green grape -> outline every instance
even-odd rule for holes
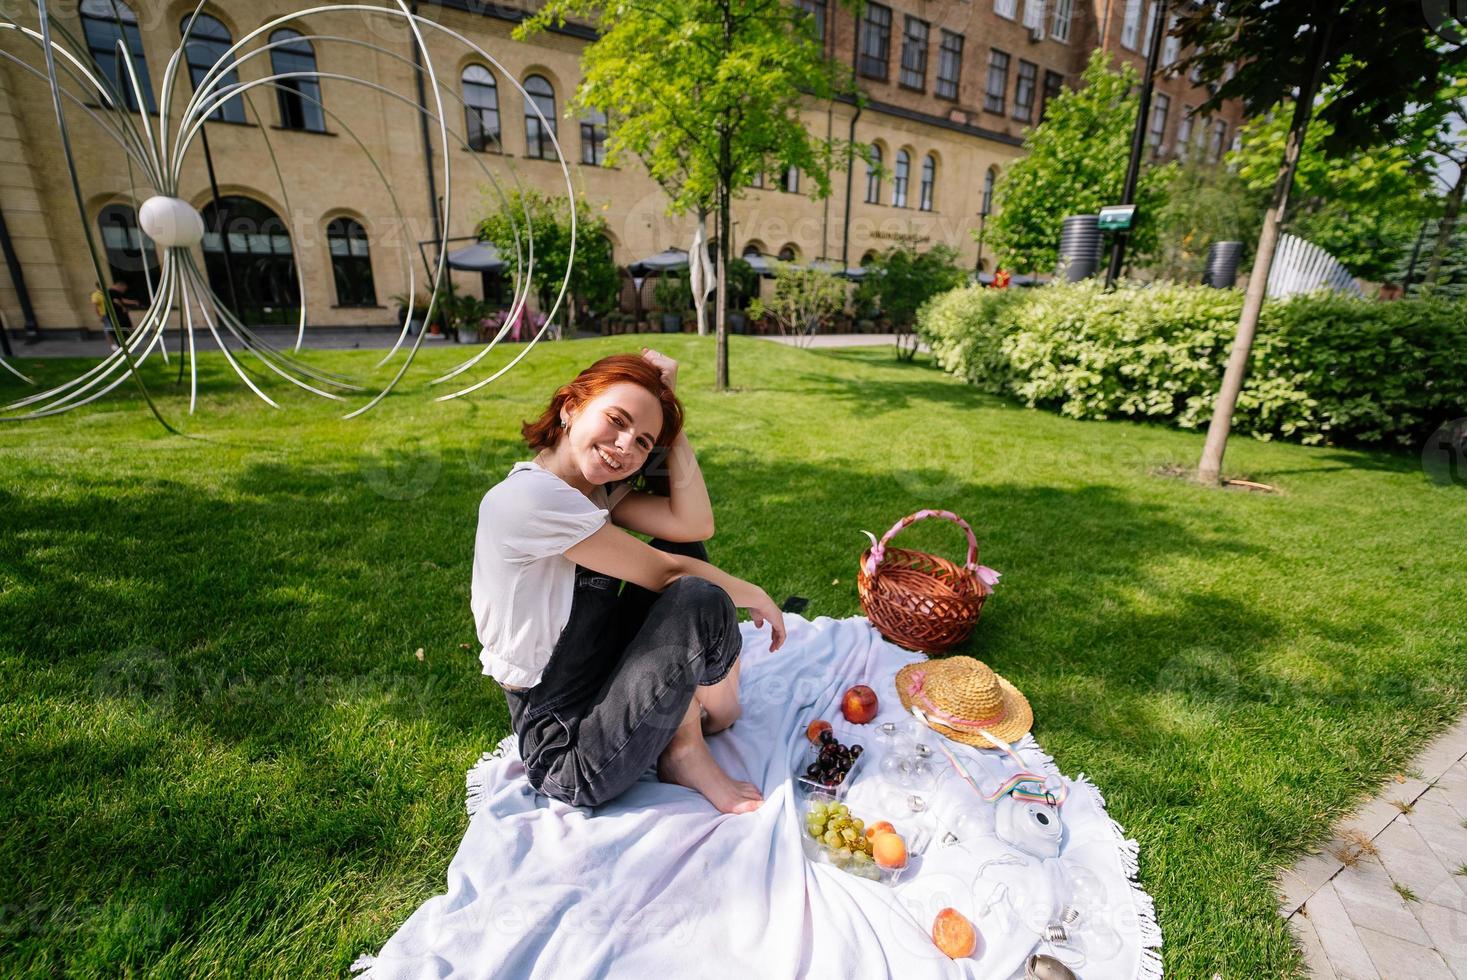
[[[858,849],[854,854],[854,859],[857,864],[869,863],[873,860],[871,856],[863,850]]]
[[[833,830],[828,830],[824,836],[824,842],[829,846],[833,848],[838,847],[841,840],[839,833]]]
[[[815,816],[824,817],[827,812],[827,806],[823,803],[815,803],[810,807],[809,814]]]
[[[852,828],[859,834],[864,833],[865,826],[863,820],[856,818],[851,821]]]
[[[848,844],[855,841],[857,837],[856,832],[851,827],[847,827],[840,830],[839,832],[841,836]]]

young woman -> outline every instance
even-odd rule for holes
[[[741,638],[735,609],[747,607],[756,626],[771,625],[771,651],[786,637],[782,614],[762,589],[709,565],[703,541],[713,535],[714,519],[704,480],[685,434],[682,407],[674,393],[677,363],[646,347],[641,354],[604,357],[557,390],[540,418],[521,426],[535,459],[517,463],[480,503],[471,599],[485,671],[503,687],[529,781],[539,792],[574,805],[597,805],[617,797],[655,763],[659,779],[698,791],[723,813],[749,812],[763,800],[755,785],[731,779],[713,759],[704,738],[731,726],[740,714],[738,685]],[[628,531],[652,535],[650,545]]]

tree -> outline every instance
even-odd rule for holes
[[[1324,151],[1334,129],[1323,119],[1310,126],[1297,167],[1291,212],[1283,220],[1284,229],[1325,249],[1358,277],[1379,281],[1390,273],[1398,254],[1412,243],[1423,219],[1433,210],[1428,162],[1432,144],[1424,113],[1416,115],[1417,124],[1404,129],[1395,141],[1330,155]],[[1288,138],[1290,114],[1277,111],[1250,121],[1242,131],[1240,150],[1228,157],[1247,187],[1265,199],[1277,176],[1278,164]],[[1336,95],[1332,88],[1321,95],[1318,106],[1326,106]]]
[[[844,307],[847,289],[844,281],[827,271],[777,261],[772,263],[775,272],[773,294],[769,301],[754,299],[748,313],[756,319],[768,315],[775,319],[782,335],[794,337],[799,346],[808,346],[810,339],[826,321]]]
[[[1138,104],[1132,94],[1140,77],[1129,63],[1112,72],[1108,55],[1096,50],[1088,62],[1079,88],[1065,91],[1047,103],[1045,120],[1026,133],[1024,157],[1005,168],[995,188],[995,216],[988,220],[986,238],[993,243],[1004,267],[1017,272],[1052,273],[1058,261],[1058,244],[1064,216],[1097,213],[1101,207],[1121,200]],[[1168,167],[1143,169],[1136,193],[1138,224],[1128,241],[1132,259],[1143,259],[1154,252],[1157,239],[1154,218],[1162,202]]]
[[[568,200],[534,190],[516,190],[506,195],[501,207],[497,198],[491,205],[486,196],[487,215],[481,219],[477,229],[481,239],[494,245],[506,262],[514,262],[517,255],[529,256],[531,232],[533,236],[533,267],[530,285],[535,290],[542,309],[548,309],[565,280],[567,265],[572,270],[568,284],[568,322],[573,324],[589,309],[606,309],[616,302],[621,286],[604,217],[593,213],[586,201],[577,198],[573,262],[571,254],[572,237]]]
[[[717,332],[716,386],[720,391],[728,387],[727,340],[727,272],[731,256],[730,203],[758,174],[794,166],[808,175],[815,197],[829,195],[831,171],[844,165],[843,143],[814,138],[800,116],[807,99],[829,100],[842,90],[854,91],[848,72],[825,58],[808,13],[784,0],[549,0],[515,32],[518,39],[573,18],[589,21],[598,31],[598,38],[581,52],[582,80],[572,104],[576,110],[598,109],[608,116],[607,163],[613,164],[627,153],[639,157],[668,195],[671,213],[712,212],[718,215],[715,317]]]
[[[1275,0],[1234,0],[1224,6],[1200,5],[1183,11],[1174,33],[1190,53],[1179,70],[1196,72],[1203,81],[1217,83],[1215,94],[1198,109],[1204,113],[1218,109],[1226,99],[1241,99],[1248,116],[1263,115],[1293,98],[1288,133],[1260,230],[1247,294],[1197,471],[1200,482],[1218,484],[1232,415],[1246,370],[1281,226],[1322,83],[1333,82],[1333,99],[1319,108],[1318,117],[1330,127],[1324,143],[1325,152],[1336,157],[1357,148],[1393,142],[1407,124],[1410,107],[1430,104],[1446,78],[1454,77],[1467,60],[1467,46],[1450,47],[1431,36],[1417,0],[1302,0],[1286,3]]]
[[[1204,271],[1208,246],[1219,241],[1248,241],[1256,237],[1262,205],[1259,194],[1253,191],[1233,168],[1211,164],[1194,157],[1170,168],[1161,206],[1155,220],[1158,243],[1151,267],[1159,278],[1180,281],[1199,281]]]
[[[866,274],[855,291],[856,308],[879,309],[899,335],[911,334],[919,309],[933,297],[963,285],[968,273],[957,265],[958,253],[951,247],[939,244],[925,252],[918,252],[911,243],[903,243],[886,250],[865,266]],[[917,344],[904,345],[898,340],[898,356],[908,360],[915,356]]]
[[[1424,281],[1425,289],[1434,290],[1440,283],[1440,274],[1454,235],[1467,186],[1467,108],[1467,75],[1455,77],[1439,94],[1431,108],[1440,118],[1440,123],[1432,132],[1433,151],[1456,167],[1456,176],[1446,196],[1443,214]]]

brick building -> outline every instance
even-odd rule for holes
[[[312,326],[392,325],[412,265],[420,285],[435,234],[432,194],[443,194],[444,147],[411,105],[417,85],[412,50],[400,20],[340,10],[271,23],[303,7],[267,0],[206,7],[181,64],[167,117],[177,121],[200,78],[233,43],[247,37],[230,69],[243,86],[272,72],[298,73],[278,89],[259,86],[220,105],[202,128],[214,167],[212,186],[200,138],[191,143],[179,176],[178,193],[212,220],[216,195],[227,215],[229,236],[208,235],[197,254],[218,296],[234,294],[250,320],[288,322],[303,300]],[[853,67],[868,101],[811,105],[804,113],[812,132],[874,145],[889,174],[883,179],[858,159],[823,201],[812,198],[801,173],[775,174],[734,202],[734,247],[805,261],[824,258],[852,265],[899,239],[953,245],[969,264],[978,259],[972,233],[999,170],[1021,154],[1023,130],[1042,118],[1047,100],[1077,77],[1095,46],[1144,64],[1144,19],[1156,4],[1139,0],[922,0],[867,4],[860,18],[824,0],[797,0],[819,23],[829,56]],[[670,247],[688,248],[693,219],[665,216],[663,193],[635,161],[604,167],[604,121],[567,118],[564,109],[577,84],[579,52],[595,35],[574,23],[521,44],[509,36],[526,8],[448,0],[420,6],[420,13],[483,47],[490,59],[438,31],[425,32],[450,131],[449,236],[471,236],[492,180],[563,193],[566,183],[548,134],[524,104],[531,99],[554,124],[575,192],[607,218],[617,261],[625,264]],[[134,204],[153,193],[105,127],[160,121],[155,100],[193,3],[183,0],[82,0],[53,16],[76,40],[78,62],[117,78],[119,41],[138,57],[146,116],[128,91],[128,109],[102,107],[71,77],[67,112],[86,213],[113,278],[128,278],[140,294],[154,253],[137,230]],[[44,331],[96,326],[87,298],[95,279],[60,146],[49,91],[28,65],[41,65],[39,48],[15,30],[3,30],[0,71],[0,206],[35,319]],[[1167,75],[1159,80],[1153,146],[1157,157],[1190,151],[1216,156],[1238,129],[1236,111],[1202,122],[1185,114],[1204,97],[1189,79]],[[0,270],[0,309],[14,333],[23,321],[17,282]],[[471,293],[491,284],[463,271],[454,280]]]

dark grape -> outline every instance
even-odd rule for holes
[[[828,728],[821,731],[819,738],[822,744],[829,744],[835,741],[835,737],[831,731]]]
[[[806,773],[807,777],[812,778],[816,778],[819,774],[819,768],[817,764],[812,764],[807,768]]]
[[[831,781],[836,785],[840,785],[843,781],[845,777],[845,773],[841,772],[837,772],[832,776]]]
[[[863,751],[863,747],[859,744],[856,744],[850,747],[850,751],[853,758],[859,758]]]

